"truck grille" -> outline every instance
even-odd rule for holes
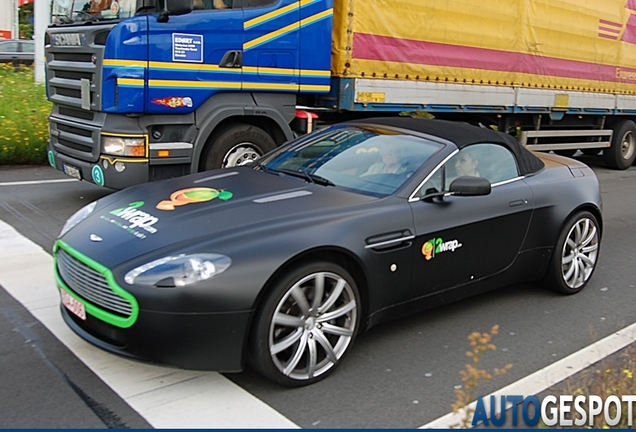
[[[101,99],[102,89],[102,69],[104,53],[104,41],[109,29],[102,26],[82,27],[81,32],[83,44],[79,46],[58,46],[51,43],[46,46],[49,99],[54,103],[50,119],[51,143],[59,152],[87,162],[97,162],[99,155],[99,133],[104,121]],[[69,33],[69,28],[54,29],[50,28],[46,37],[53,37],[58,33]],[[81,93],[84,86],[84,95]]]
[[[125,299],[113,292],[104,276],[100,273],[79,261],[62,249],[58,249],[57,256],[57,269],[60,276],[67,286],[82,298],[95,305],[107,311],[127,318],[131,316],[132,310],[132,305]]]

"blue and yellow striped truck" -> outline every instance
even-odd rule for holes
[[[117,190],[134,184],[211,169],[246,164],[278,145],[321,124],[348,119],[409,113],[481,124],[511,133],[530,148],[572,154],[579,150],[587,154],[602,154],[608,166],[622,170],[633,165],[636,147],[636,0],[250,0],[53,0],[51,24],[46,33],[47,91],[51,103],[49,162],[71,176]]]

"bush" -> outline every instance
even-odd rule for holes
[[[15,68],[10,64],[0,64],[0,165],[35,164],[47,164],[47,146],[49,135],[47,118],[50,112],[51,104],[46,100],[45,91],[45,86],[34,82],[34,67],[23,67]]]

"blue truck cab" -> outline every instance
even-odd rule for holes
[[[53,0],[52,23],[46,35],[47,96],[53,104],[50,120],[49,163],[73,177],[114,189],[154,180],[174,177],[213,168],[234,166],[247,163],[295,136],[295,131],[304,132],[313,115],[296,109],[304,100],[315,101],[316,96],[329,94],[332,88],[330,68],[333,0],[102,0]]]

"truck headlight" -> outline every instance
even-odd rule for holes
[[[146,141],[144,137],[126,137],[102,136],[101,141],[102,153],[111,155],[122,156],[146,156]]]
[[[168,256],[151,262],[138,267],[130,271],[125,275],[124,279],[126,283],[139,285],[163,287],[181,287],[190,285],[210,279],[226,270],[231,264],[231,259],[226,256],[218,254],[183,254],[175,256]]]

